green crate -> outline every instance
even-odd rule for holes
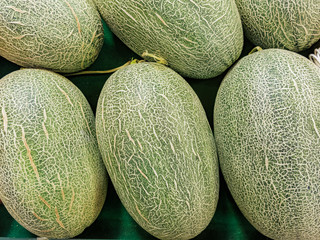
[[[121,203],[110,181],[109,182],[107,197],[104,207],[97,220],[80,235],[75,238],[80,239],[155,239],[138,225],[127,212]],[[196,239],[251,240],[266,240],[267,238],[254,229],[241,213],[233,200],[220,172],[220,192],[218,205],[214,217],[209,225]],[[104,22],[104,27],[105,35],[103,48],[97,60],[88,70],[102,70],[111,69],[122,65],[133,58],[141,59],[121,42],[107,27]],[[215,78],[206,80],[186,79],[198,95],[204,107],[211,126],[213,121],[213,109],[215,97],[219,86],[226,72]],[[105,74],[101,75],[92,75],[68,77],[84,94],[88,100],[94,112],[95,110],[100,92],[105,82],[111,74]],[[26,230],[13,219],[2,204],[0,206],[0,239],[9,239],[13,238],[28,239],[33,239],[37,237]],[[0,57],[0,78],[11,72],[20,68],[20,67]],[[245,38],[245,45],[241,57],[247,55],[254,46]],[[300,54],[307,56],[312,52],[315,47],[320,47],[320,41],[315,46]]]

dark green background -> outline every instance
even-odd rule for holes
[[[97,220],[79,236],[76,238],[105,239],[154,239],[151,235],[138,226],[126,211],[116,194],[111,182],[109,181],[107,198],[103,209]],[[268,239],[255,230],[243,216],[233,200],[220,173],[221,185],[218,206],[214,217],[209,225],[196,239],[212,239],[235,240],[253,239],[258,240]],[[87,70],[103,70],[115,68],[134,58],[142,59],[128,49],[104,24],[105,36],[104,46],[96,62]],[[225,73],[215,78],[206,80],[186,79],[198,95],[205,109],[211,126],[213,118],[213,109],[216,93]],[[72,77],[68,77],[85,95],[95,112],[97,101],[101,90],[105,82],[111,74],[104,74],[102,75],[91,75]],[[0,239],[7,238],[35,238],[36,236],[32,234],[19,225],[9,214],[3,205],[0,205]],[[0,78],[11,72],[20,68],[20,67],[0,57]],[[242,57],[248,54],[254,46],[247,40],[245,40],[245,45],[242,53]],[[308,56],[316,46],[320,46],[319,41],[317,45],[302,53],[303,55]]]

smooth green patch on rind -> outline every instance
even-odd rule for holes
[[[289,1],[269,0],[236,0],[237,5],[241,16],[246,37],[256,45],[266,48],[283,48],[298,52],[309,48],[320,39],[320,4],[319,0],[293,0]]]
[[[234,0],[220,0],[216,1],[200,0],[189,1],[185,0],[176,1],[142,0],[136,1],[114,0],[94,0],[102,16],[114,33],[129,47],[140,56],[147,52],[165,60],[170,67],[184,76],[194,78],[212,78],[222,73],[238,59],[242,50],[243,42],[243,34],[240,17],[236,6]],[[149,60],[155,60],[152,58],[146,58]]]
[[[218,164],[216,150],[212,132],[200,101],[195,93],[183,78],[169,68],[157,63],[138,63],[126,67],[113,74],[107,81],[99,98],[96,119],[96,125],[99,146],[110,177],[123,204],[134,219],[148,232],[161,239],[189,239],[197,235],[208,225],[214,214],[218,200],[219,182]]]
[[[27,1],[23,0],[0,0],[0,55],[13,62],[24,67],[29,67],[44,68],[59,72],[75,72],[84,69],[93,63],[100,51],[103,44],[103,29],[100,16],[92,0],[44,0],[40,1],[32,0]]]
[[[214,113],[215,136],[216,140],[221,169],[225,179],[234,199],[242,212],[255,228],[265,235],[273,239],[318,239],[320,234],[319,197],[320,181],[320,70],[310,61],[304,57],[292,52],[276,49],[270,49],[256,52],[240,60],[226,76],[221,85],[216,98]]]
[[[8,211],[20,224],[31,232],[39,236],[51,238],[67,238],[77,236],[96,219],[105,201],[107,186],[106,171],[99,151],[95,133],[94,115],[87,101],[78,88],[65,78],[50,71],[34,69],[25,69],[11,73],[0,80],[0,182],[0,197]]]

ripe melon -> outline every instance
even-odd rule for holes
[[[0,55],[13,62],[24,67],[33,67],[50,69],[59,72],[73,72],[81,70],[92,64],[97,57],[103,44],[103,29],[100,16],[92,0],[43,0],[39,1],[35,0],[0,0]]]
[[[158,61],[167,62],[170,67],[184,76],[194,78],[212,78],[224,72],[239,56],[241,52],[243,44],[243,34],[240,17],[236,6],[234,0],[221,0],[217,1],[199,0],[195,0],[191,1],[187,0],[174,1],[144,0],[133,1],[121,0],[94,0],[102,16],[114,33],[130,48],[140,56],[146,56],[147,60],[155,59]]]
[[[169,68],[157,63],[138,63],[126,67],[116,72],[107,80],[99,98],[96,117],[96,125],[99,147],[110,177],[120,199],[127,210],[137,223],[150,233],[160,239],[189,239],[197,235],[208,225],[214,214],[218,198],[219,184],[217,155],[212,132],[202,105],[196,94],[183,78]]]
[[[320,180],[320,68],[304,57],[293,52],[277,49],[269,49],[260,51],[245,57],[238,62],[232,70],[228,72],[219,89],[216,99],[214,111],[214,117],[215,135],[220,163],[223,175],[234,199],[242,212],[255,228],[265,235],[273,239],[319,239],[320,233]]]
[[[105,201],[107,186],[106,171],[98,147],[95,134],[94,115],[87,101],[78,88],[65,78],[50,71],[34,69],[26,69],[13,72],[0,80],[0,107],[1,111],[0,124],[0,198],[11,215],[25,228],[38,236],[52,238],[68,238],[78,235],[96,219]]]
[[[309,48],[320,39],[320,0],[286,0],[282,1],[276,0],[236,0],[237,5],[240,13],[244,28],[245,34],[253,43],[264,48],[283,48],[298,52]]]

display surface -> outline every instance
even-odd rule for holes
[[[125,210],[115,192],[111,184],[109,186],[106,201],[103,210],[95,222],[80,235],[76,238],[103,239],[154,239],[151,235],[138,226]],[[220,176],[220,192],[218,204],[216,212],[210,224],[196,239],[201,239],[246,240],[264,240],[269,239],[262,235],[252,227],[240,212],[234,202],[226,186],[222,176]],[[105,34],[104,46],[96,62],[90,68],[90,70],[100,70],[109,69],[120,66],[132,58],[140,58],[130,50],[104,26]],[[205,80],[186,79],[199,97],[204,107],[211,126],[212,128],[212,119],[215,96],[224,74],[216,78]],[[90,75],[74,77],[68,77],[84,94],[95,111],[100,92],[105,82],[110,75],[106,74],[104,75]],[[36,238],[36,236],[30,233],[18,224],[9,214],[2,204],[0,206],[0,238]],[[0,77],[20,68],[20,67],[0,57]],[[254,46],[246,40],[242,56],[247,55]],[[320,47],[320,43],[319,43],[302,54],[306,56],[313,51],[315,46]]]

